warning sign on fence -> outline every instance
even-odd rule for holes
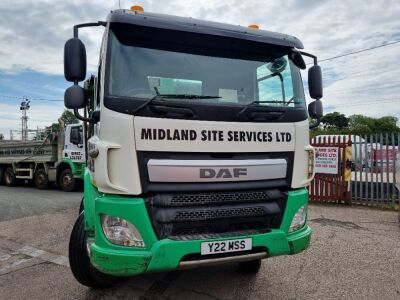
[[[339,148],[337,147],[314,147],[316,156],[315,161],[315,173],[333,174],[337,174],[338,172],[338,164]]]

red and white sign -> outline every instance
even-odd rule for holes
[[[339,148],[337,147],[314,147],[316,156],[315,161],[315,173],[333,174],[337,174],[338,172],[338,164]]]

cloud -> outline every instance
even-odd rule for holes
[[[295,35],[302,40],[308,52],[314,53],[321,59],[386,43],[400,39],[400,4],[398,0],[363,1],[329,0],[323,1],[301,0],[273,1],[257,0],[249,1],[229,0],[209,1],[187,0],[173,0],[165,1],[145,0],[133,1],[121,0],[121,8],[127,8],[133,4],[141,5],[148,11],[197,18],[246,26],[255,22],[263,29]],[[34,1],[10,0],[1,0],[0,5],[0,92],[4,92],[9,85],[14,86],[14,95],[19,96],[26,95],[33,96],[34,91],[41,94],[43,98],[52,97],[63,98],[63,90],[67,84],[62,80],[63,68],[63,48],[65,41],[72,36],[72,28],[73,24],[104,20],[109,11],[118,7],[118,0],[90,0],[86,1],[72,0],[61,1],[41,0]],[[347,114],[360,113],[372,116],[393,115],[400,117],[400,88],[399,79],[400,44],[397,44],[330,61],[322,62],[325,91],[324,102],[328,111],[339,111]],[[85,42],[88,55],[88,72],[95,72],[103,28],[90,28],[81,30],[81,38]],[[32,81],[28,83],[21,81],[19,76],[25,73],[46,74],[50,82],[52,77],[57,78],[57,84]],[[14,75],[6,81],[2,80],[2,75]],[[32,127],[41,124],[31,121]],[[57,114],[62,112],[61,105]],[[306,82],[306,73],[302,74]]]

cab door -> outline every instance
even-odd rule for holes
[[[63,155],[64,158],[68,158],[74,162],[85,162],[85,152],[83,141],[83,125],[68,125],[66,129],[65,136],[65,141]]]

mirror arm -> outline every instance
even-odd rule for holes
[[[78,24],[73,26],[73,34],[74,38],[78,38],[78,29],[80,28],[87,27],[102,26],[106,26],[107,22],[101,21],[97,21],[99,22],[86,23]]]
[[[313,60],[314,65],[318,65],[318,61],[316,56],[306,52],[300,51],[298,51],[299,53],[305,56],[312,58]]]
[[[95,118],[87,118],[81,115],[80,114],[78,109],[76,108],[74,108],[74,115],[80,120],[84,122],[88,122],[92,124],[95,124],[99,121]]]

